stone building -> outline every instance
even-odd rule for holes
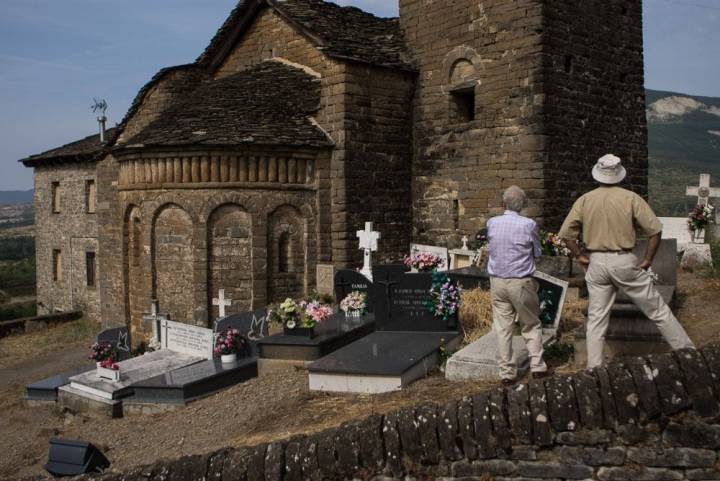
[[[233,300],[232,313],[313,289],[317,264],[357,265],[361,259],[354,233],[368,220],[382,233],[379,255],[385,260],[402,256],[411,241],[455,245],[463,234],[473,234],[501,209],[500,189],[514,183],[526,188],[532,200],[527,212],[548,227],[556,227],[572,201],[592,185],[588,170],[597,157],[610,151],[623,157],[634,190],[646,192],[647,163],[640,0],[589,0],[581,2],[547,2],[539,0],[400,0],[400,18],[383,20],[356,9],[316,0],[242,0],[195,63],[161,70],[140,92],[108,144],[89,157],[62,164],[70,177],[97,179],[97,213],[89,223],[79,210],[71,222],[58,224],[52,215],[38,215],[38,277],[64,309],[75,302],[62,282],[46,285],[53,261],[52,232],[67,235],[80,222],[96,246],[98,289],[92,292],[104,324],[129,324],[141,337],[149,328],[140,318],[154,297],[173,319],[204,326],[218,314],[210,299],[223,287]],[[47,213],[55,166],[24,159],[25,164],[36,168],[36,211]]]

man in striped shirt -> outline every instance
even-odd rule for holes
[[[540,256],[541,250],[537,224],[532,220],[519,214],[527,202],[527,198],[523,190],[516,186],[510,186],[503,194],[503,202],[506,209],[504,214],[490,219],[487,224],[489,249],[488,271],[491,283],[491,297],[493,317],[493,329],[498,339],[498,347],[500,374],[503,384],[509,385],[515,382],[517,377],[517,367],[513,356],[512,341],[516,318],[521,327],[521,333],[527,345],[531,361],[531,370],[535,379],[547,376],[547,367],[543,359],[542,328],[539,316],[538,283],[532,277],[535,271],[535,258]]]

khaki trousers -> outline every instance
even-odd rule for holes
[[[493,328],[498,340],[498,347],[500,375],[501,379],[513,379],[517,377],[517,366],[513,355],[512,340],[514,333],[514,325],[516,317],[521,327],[521,334],[525,341],[529,352],[532,372],[547,372],[547,367],[543,359],[542,327],[539,316],[538,284],[533,278],[511,279],[491,277],[491,297],[493,317]]]
[[[586,340],[588,356],[588,369],[599,366],[603,363],[603,351],[606,332],[609,324],[611,308],[615,301],[617,290],[621,289],[658,328],[660,332],[673,349],[693,348],[694,345],[655,287],[650,274],[638,267],[638,258],[631,253],[592,253],[590,257],[590,265],[585,277],[589,294],[589,301]]]

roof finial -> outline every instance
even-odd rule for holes
[[[94,103],[92,107],[93,112],[96,113],[100,112],[100,114],[97,118],[99,125],[100,141],[103,145],[105,142],[105,130],[107,117],[105,115],[108,106],[106,101],[103,99],[99,99],[93,98]]]

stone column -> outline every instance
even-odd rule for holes
[[[159,184],[159,165],[160,160],[156,158],[151,160],[151,168],[152,180],[152,184],[156,185]]]
[[[174,170],[173,181],[174,183],[178,183],[182,182],[182,162],[180,158],[176,156],[173,160],[173,172]]]
[[[220,178],[221,182],[228,182],[230,174],[229,175],[230,167],[230,159],[227,155],[223,155],[220,159]]]
[[[202,156],[200,162],[201,178],[201,182],[209,182],[210,178],[210,173],[209,156]]]
[[[166,177],[166,160],[165,158],[161,158],[159,159],[158,160],[158,183],[162,184],[163,183],[167,182]]]
[[[212,155],[210,161],[210,182],[219,182],[220,180],[219,158],[215,155]]]
[[[267,165],[267,157],[258,157],[258,182],[266,182],[268,178]]]
[[[243,156],[238,159],[238,166],[239,182],[248,182],[248,157]]]
[[[196,183],[202,182],[201,181],[200,166],[200,162],[198,156],[192,156],[191,159],[191,182]]]
[[[182,162],[182,182],[187,183],[191,182],[192,177],[191,176],[191,161],[190,157],[183,157]]]
[[[306,163],[306,159],[297,159],[297,178],[296,182],[298,183],[305,184],[307,180]]]
[[[253,156],[252,156],[248,158],[249,166],[248,181],[252,182],[256,182],[257,180],[257,158]]]
[[[292,158],[288,159],[288,183],[296,183],[297,181],[297,163],[296,159]]]
[[[238,179],[238,160],[237,156],[231,156],[228,158],[229,166],[229,182],[236,182]]]
[[[287,165],[288,159],[286,158],[281,158],[279,163],[278,176],[278,182],[281,183],[287,183]]]
[[[278,172],[277,158],[273,156],[269,158],[268,175],[268,182],[277,182],[277,170]]]

